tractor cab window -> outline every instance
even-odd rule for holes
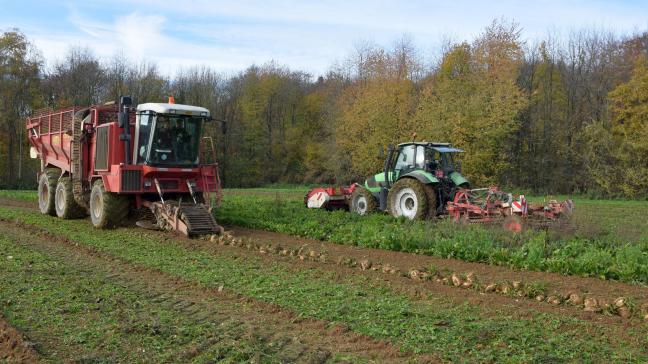
[[[152,165],[181,166],[192,166],[198,164],[201,128],[202,126],[203,118],[181,115],[159,114],[149,119],[140,118],[139,133],[138,137],[139,141],[139,145],[137,151],[137,162]],[[147,121],[149,125],[144,125]]]
[[[410,170],[417,169],[421,169],[425,167],[425,148],[422,146],[412,145],[408,145],[401,148],[394,169],[402,173]]]
[[[394,170],[400,170],[411,169],[414,165],[414,161],[415,147],[414,145],[408,145],[401,148]]]
[[[431,148],[426,148],[425,153],[426,169],[429,171],[434,171],[440,169],[442,166],[443,161],[439,152]]]

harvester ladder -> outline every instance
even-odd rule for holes
[[[75,108],[73,116],[71,132],[72,136],[71,145],[71,171],[73,194],[75,200],[79,205],[88,207],[84,197],[84,192],[82,176],[83,176],[82,170],[83,164],[81,150],[82,140],[83,120]]]
[[[218,169],[218,165],[216,157],[216,153],[212,137],[207,136],[203,138],[203,154],[209,153],[212,159],[212,163],[206,165],[214,166],[212,168],[202,168],[201,173],[202,183],[204,191],[203,192],[205,200],[210,202],[209,203],[210,208],[216,207],[220,207],[222,195],[222,192],[220,186],[220,179]],[[215,191],[215,201],[212,200],[211,191]],[[209,149],[208,151],[204,149]]]

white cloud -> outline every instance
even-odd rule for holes
[[[109,57],[119,51],[134,60],[145,60],[157,63],[162,71],[172,73],[178,66],[207,65],[226,71],[240,70],[254,63],[259,64],[272,60],[315,74],[325,72],[334,61],[348,55],[358,41],[367,40],[388,46],[404,34],[411,35],[415,43],[421,47],[422,54],[436,54],[443,37],[455,40],[471,39],[495,18],[515,19],[524,29],[523,36],[532,39],[545,36],[550,28],[567,35],[571,29],[593,26],[627,32],[647,27],[646,15],[648,4],[635,3],[631,5],[619,2],[541,0],[528,2],[510,0],[492,1],[436,1],[340,0],[304,1],[292,0],[258,1],[247,0],[231,1],[185,0],[181,3],[153,0],[114,0],[109,2],[87,2],[70,5],[68,20],[72,27],[62,26],[56,30],[20,25],[48,59],[61,58],[69,46],[88,46],[100,57]]]

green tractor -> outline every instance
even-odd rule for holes
[[[363,215],[380,210],[389,212],[395,217],[403,216],[409,219],[420,219],[431,218],[443,213],[447,201],[451,201],[458,188],[469,188],[469,181],[460,174],[460,164],[456,160],[455,155],[464,151],[453,147],[448,143],[420,142],[408,142],[399,144],[396,148],[389,146],[383,172],[377,174],[367,179],[363,185],[357,185],[350,196],[349,207],[350,211]]]

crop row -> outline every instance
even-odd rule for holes
[[[417,221],[397,220],[382,214],[361,217],[344,211],[307,210],[297,198],[272,197],[237,193],[227,195],[223,200],[222,206],[217,212],[217,218],[220,223],[267,230],[344,244],[414,253],[540,271],[556,272],[565,274],[597,277],[644,284],[648,284],[648,239],[625,242],[614,241],[603,237],[590,237],[574,234],[561,235],[554,231],[541,231],[531,230],[516,234],[499,229],[474,225],[464,226],[448,221]]]

